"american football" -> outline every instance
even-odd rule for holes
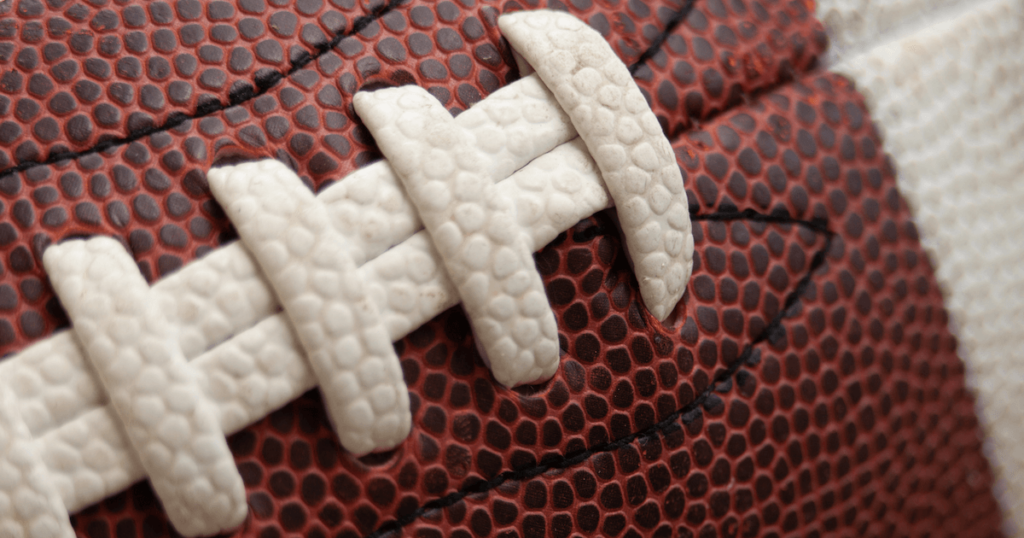
[[[1024,0],[2,0],[0,21],[0,538],[302,537],[306,538],[1024,536],[1024,224]]]

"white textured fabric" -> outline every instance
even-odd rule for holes
[[[156,493],[177,531],[186,536],[211,535],[239,526],[246,516],[247,508],[243,484],[212,405],[203,394],[194,373],[181,352],[159,301],[155,301],[135,262],[120,243],[104,236],[83,240],[73,240],[49,247],[42,258],[50,280],[73,324],[73,328],[103,384],[124,430],[137,452]]]
[[[353,101],[356,110],[406,187],[450,277],[458,290],[483,357],[500,383],[509,387],[545,381],[553,375],[558,365],[559,351],[556,320],[546,297],[543,283],[533,261],[530,238],[515,220],[516,209],[512,200],[498,196],[494,181],[485,170],[486,154],[473,146],[471,133],[458,127],[446,109],[424,89],[412,86],[357,93]]]
[[[398,359],[377,308],[367,294],[349,250],[348,242],[335,230],[327,215],[327,210],[294,172],[278,160],[265,160],[211,170],[207,175],[211,191],[235,226],[241,239],[259,262],[297,332],[319,382],[327,410],[343,446],[357,455],[392,448],[406,439],[411,427],[408,392]]]
[[[0,537],[63,538],[71,538],[75,536],[65,507],[54,486],[46,467],[33,446],[33,439],[19,412],[17,401],[9,389],[0,384]]]
[[[538,10],[513,13],[499,17],[499,26],[512,47],[534,68],[568,114],[599,167],[618,209],[617,213],[645,306],[658,320],[665,320],[681,298],[692,271],[693,239],[682,177],[671,146],[654,115],[629,72],[600,33],[570,14],[555,11]]]
[[[1020,236],[1024,226],[1024,0],[993,0],[955,12],[956,6],[939,22],[842,61],[835,69],[853,80],[866,99],[896,166],[899,187],[913,210],[945,297],[970,383],[978,398],[981,419],[987,434],[988,452],[999,482],[997,489],[1007,518],[1017,524],[1007,532],[1014,535],[1024,529],[1024,361],[1024,247]],[[850,3],[870,8],[856,15],[859,25],[844,27],[850,17],[832,17],[842,2],[827,1],[818,6],[831,35],[859,39],[867,27],[885,25],[892,9],[927,12],[931,3],[904,1],[888,3],[889,9],[866,1]]]

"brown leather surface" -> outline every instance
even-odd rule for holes
[[[463,313],[453,308],[397,344],[413,399],[414,431],[409,441],[393,453],[357,460],[340,451],[314,392],[231,439],[248,486],[253,516],[239,536],[427,536],[783,536],[998,535],[1000,520],[976,420],[934,276],[861,97],[838,76],[812,74],[715,118],[674,142],[693,202],[696,252],[693,278],[678,312],[682,322],[674,328],[662,326],[645,312],[609,213],[582,222],[535,256],[559,322],[564,362],[553,380],[543,386],[512,391],[496,386],[478,356]],[[161,510],[142,486],[79,516],[79,526],[156,522]]]

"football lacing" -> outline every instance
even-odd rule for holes
[[[118,241],[105,237],[94,237],[87,240],[70,240],[48,248],[43,257],[45,268],[92,366],[98,375],[130,441],[173,525],[183,536],[219,533],[241,524],[247,513],[245,490],[213,407],[204,395],[175,338],[173,322],[168,320],[131,255]]]
[[[420,215],[449,276],[455,284],[470,322],[482,356],[499,382],[509,387],[547,380],[555,373],[559,357],[557,326],[532,256],[532,240],[515,219],[515,208],[509,200],[497,195],[494,179],[485,170],[486,152],[474,147],[472,134],[458,126],[440,103],[422,88],[408,86],[369,93],[360,91],[354,99],[355,108],[404,184]]]
[[[461,300],[458,294],[476,295],[468,309],[490,315],[490,291],[474,292],[453,268],[474,258],[458,250],[469,242],[453,242],[436,250],[427,232],[414,233],[429,217],[414,210],[434,202],[426,193],[405,195],[391,166],[408,186],[418,170],[405,159],[408,133],[394,145],[380,144],[391,160],[354,173],[314,198],[281,163],[249,163],[211,173],[211,186],[270,281],[262,279],[245,247],[231,244],[149,288],[136,288],[133,298],[148,297],[142,316],[169,309],[168,327],[180,327],[175,364],[194,358],[189,369],[204,392],[193,403],[219,417],[222,434],[234,433],[319,383],[345,446],[356,452],[392,447],[408,430],[408,399],[390,346],[381,345],[384,330],[394,341]],[[512,43],[540,72],[509,85],[447,123],[466,145],[487,156],[473,166],[488,182],[484,199],[515,205],[514,219],[497,220],[509,227],[520,252],[521,269],[536,273],[522,254],[543,246],[581,219],[612,205],[604,180],[618,203],[627,247],[635,262],[643,298],[656,318],[665,319],[678,301],[689,278],[693,247],[685,195],[670,146],[626,68],[599,34],[567,14],[538,11],[505,16],[500,20]],[[116,349],[95,349],[86,355],[65,332],[28,349],[3,364],[0,371],[44,375],[47,367],[34,360],[44,346],[66,350],[60,368],[80,385],[53,410],[42,396],[50,386],[19,396],[18,404],[32,420],[23,428],[33,434],[49,473],[49,499],[58,491],[67,509],[73,512],[148,476],[156,483],[166,471],[139,461],[130,441],[139,441],[120,419],[135,409],[129,400],[107,405],[104,399],[122,389],[110,384],[103,391],[86,364],[87,358],[102,370]],[[321,256],[277,242],[282,231],[261,222],[259,202],[272,192],[288,201],[292,223],[302,221],[317,251],[332,262],[321,266],[366,292],[340,298],[336,304],[366,315],[359,327],[339,327],[324,305],[309,309],[306,293],[322,282],[310,277]],[[501,341],[514,328],[473,323],[494,372],[523,356],[502,353]],[[552,337],[538,326],[543,352],[533,354],[535,364],[498,377],[505,384],[542,381],[554,373],[558,360],[541,360]],[[379,118],[359,104],[423,90],[404,88],[357,96],[357,106],[380,143],[388,138],[377,133],[393,126],[394,111],[383,108]],[[345,405],[353,401],[396,420],[377,436],[365,413],[350,421]],[[190,523],[171,515],[180,533],[211,534],[223,530],[223,522],[198,516]],[[107,238],[64,243],[46,254],[55,262],[66,249],[123,248]],[[235,271],[248,283],[255,297],[225,297],[208,282],[236,283]],[[257,170],[277,190],[227,189],[230,177],[238,185]],[[362,380],[352,383],[352,356],[360,366],[367,346],[376,358]],[[54,270],[50,276],[64,304],[73,302],[79,287],[57,282],[65,276]],[[539,321],[551,316],[550,307],[533,299],[518,312]],[[90,328],[88,309],[68,308],[78,335]],[[183,490],[156,489],[170,511]],[[436,242],[447,219],[426,223]],[[543,84],[550,85],[575,121],[571,122]],[[560,54],[527,44],[550,39]],[[175,290],[209,288],[210,296],[174,292]],[[501,274],[486,274],[486,289],[492,291]],[[250,313],[228,312],[240,301],[253,308]],[[575,66],[596,68],[599,58],[603,79]],[[82,457],[100,445],[107,458]],[[237,472],[222,479],[231,492]],[[220,453],[221,439],[202,453]],[[275,314],[275,296],[282,302],[286,313]],[[597,153],[601,174],[586,147]],[[536,291],[531,274],[524,290]],[[110,257],[131,258],[123,249]],[[436,109],[439,104],[421,100],[420,104]],[[154,432],[153,424],[132,425]],[[301,347],[289,328],[297,328]],[[268,357],[268,345],[279,352]],[[518,346],[533,344],[521,337]],[[321,298],[333,292],[317,290]]]
[[[664,322],[682,296],[692,271],[693,241],[686,196],[681,173],[670,144],[655,116],[626,67],[599,33],[568,13],[541,11],[524,11],[500,17],[499,26],[513,48],[532,66],[566,111],[597,164],[615,204],[628,253],[632,259],[642,298],[649,312]]]
[[[348,242],[330,223],[325,205],[314,196],[295,173],[274,159],[210,170],[210,187],[273,287],[305,351],[322,392],[329,416],[344,447],[358,455],[394,447],[407,437],[411,424],[408,393],[398,359],[377,307],[368,295],[354,262],[348,252]]]

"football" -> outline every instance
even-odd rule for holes
[[[144,0],[5,0],[0,12],[0,537],[501,537],[1010,536],[1024,534],[1024,355],[1024,249],[1018,240],[1024,217],[1024,4],[1019,0]]]

